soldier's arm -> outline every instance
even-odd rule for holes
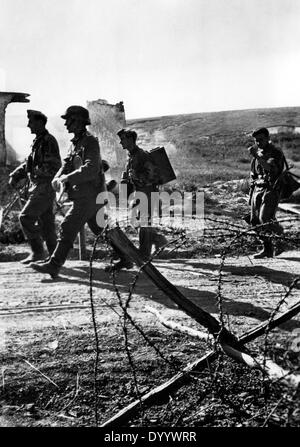
[[[250,146],[248,149],[249,154],[253,157],[256,157],[257,155],[257,149],[258,149],[256,145],[252,145],[254,146]]]
[[[80,184],[86,182],[96,180],[99,175],[100,157],[100,150],[98,141],[94,138],[89,138],[84,149],[84,157],[83,164],[77,169],[67,175],[67,181],[72,185]]]
[[[68,174],[71,170],[71,161],[72,147],[70,147],[68,151],[67,155],[63,160],[62,164],[60,168],[57,172],[54,177],[54,179],[58,179],[61,175],[66,174]]]
[[[250,206],[253,193],[255,186],[255,181],[257,178],[257,174],[255,166],[255,158],[253,158],[251,162],[250,171],[250,186],[248,199],[248,203]]]
[[[148,183],[154,184],[158,184],[159,180],[159,171],[156,165],[155,165],[150,161],[148,160],[145,164],[145,174],[147,182]]]
[[[52,179],[61,167],[61,159],[58,144],[55,138],[49,135],[48,134],[43,143],[43,163],[41,167],[35,173],[40,177]]]
[[[27,177],[27,161],[24,161],[21,165],[17,167],[14,171],[9,174],[10,180],[11,178],[14,183],[18,183],[21,180]]]
[[[136,170],[131,176],[135,183],[141,186],[144,186],[152,184],[158,184],[159,180],[159,173],[158,169],[149,158],[149,155],[146,153],[140,153],[138,161],[138,166]]]
[[[259,162],[263,169],[268,172],[271,176],[275,176],[279,175],[282,171],[283,167],[283,156],[281,153],[277,153],[279,154],[272,157],[265,159],[262,157],[259,158]]]

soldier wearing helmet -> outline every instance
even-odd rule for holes
[[[281,253],[283,250],[282,244],[278,241],[274,251],[274,248],[271,237],[271,232],[281,236],[283,229],[276,220],[276,213],[280,197],[280,187],[277,180],[283,171],[284,167],[284,156],[282,150],[274,146],[270,140],[268,128],[261,128],[251,133],[256,143],[247,149],[252,157],[251,168],[251,182],[249,204],[251,208],[250,221],[251,226],[260,226],[258,231],[263,247],[261,251],[253,256],[256,258],[272,257]]]
[[[78,233],[83,226],[87,222],[92,231],[96,234],[101,231],[96,222],[96,214],[97,210],[96,199],[97,194],[105,190],[105,179],[103,171],[99,144],[97,138],[88,132],[86,127],[90,122],[89,114],[88,110],[81,106],[74,105],[67,108],[66,112],[61,116],[65,121],[65,125],[68,132],[74,134],[68,154],[64,161],[62,166],[53,179],[52,184],[54,190],[58,191],[62,183],[72,204],[61,225],[59,241],[49,261],[43,264],[31,264],[31,267],[40,272],[50,274],[53,278],[58,276],[60,269],[64,263]]]
[[[30,181],[28,190],[29,196],[27,201],[19,216],[20,223],[23,231],[28,240],[31,250],[31,254],[21,262],[25,264],[43,259],[45,255],[43,244],[44,239],[50,256],[53,251],[57,242],[53,209],[53,203],[55,195],[51,185],[51,181],[58,170],[61,166],[61,161],[58,144],[54,136],[49,133],[46,128],[47,118],[42,112],[35,110],[27,110],[28,122],[28,127],[32,133],[36,136],[31,147],[31,151],[26,161],[22,164],[10,174],[9,185],[16,186],[19,181],[26,178]]]

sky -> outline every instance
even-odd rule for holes
[[[41,110],[48,115],[60,115],[70,104],[86,105],[86,101],[105,99],[111,104],[124,100],[126,119],[187,113],[267,107],[300,106],[300,0],[0,0],[0,91],[16,91],[30,93],[30,108]],[[28,108],[27,104],[12,104],[7,109],[8,114],[20,114]]]

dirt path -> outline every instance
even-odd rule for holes
[[[62,270],[60,278],[54,281],[47,276],[39,274],[17,262],[1,263],[0,300],[1,331],[5,333],[11,329],[26,330],[56,326],[62,326],[64,319],[75,325],[90,322],[89,267],[88,262],[78,261],[68,261]],[[222,290],[224,310],[229,316],[234,330],[237,326],[244,331],[269,317],[278,300],[285,292],[287,287],[300,272],[300,253],[291,250],[274,259],[255,260],[245,257],[227,258],[222,275]],[[219,274],[220,258],[200,258],[198,259],[182,259],[158,260],[154,263],[165,276],[187,297],[204,309],[217,317],[218,313],[215,301]],[[150,304],[160,308],[167,317],[171,316],[190,320],[160,291],[142,273],[134,293],[140,299],[134,299],[131,309],[132,314],[152,319],[143,309],[145,304]],[[115,316],[105,303],[117,303],[111,277],[105,272],[103,263],[94,262],[94,297],[98,310],[97,317],[100,322]],[[137,270],[133,269],[129,271],[123,271],[118,275],[117,284],[123,294],[127,294],[128,286],[133,280]],[[300,297],[300,291],[296,290],[288,299],[288,305],[295,303]],[[6,337],[1,337],[3,346]],[[101,312],[100,308],[106,308],[105,312]],[[282,311],[288,306],[283,305]]]
[[[89,286],[89,262],[75,261],[68,261],[62,270],[61,277],[55,281],[37,273],[17,262],[1,262],[0,291],[0,355],[5,359],[10,358],[3,368],[7,369],[6,377],[2,374],[3,388],[10,393],[14,383],[22,388],[26,374],[34,374],[48,387],[49,383],[28,367],[26,373],[18,358],[26,355],[31,362],[42,365],[43,357],[60,349],[67,349],[62,337],[66,334],[74,338],[73,344],[68,354],[76,353],[82,350],[81,354],[85,352],[86,347],[81,349],[79,333],[89,333],[92,339],[92,331]],[[254,260],[244,256],[227,258],[222,275],[223,310],[228,316],[225,320],[231,331],[239,335],[269,318],[276,305],[296,276],[300,274],[300,253],[295,251],[289,251],[274,259]],[[220,257],[209,258],[157,260],[154,264],[184,295],[215,316],[219,316],[216,300],[219,273]],[[165,317],[197,329],[202,329],[151,283],[145,275],[141,274],[136,286],[129,308],[130,314],[141,327],[146,328],[152,335],[152,340],[160,343],[162,333],[167,341],[171,332],[161,326],[156,317],[145,309],[145,305],[151,305],[160,311]],[[105,368],[109,369],[115,360],[111,360],[111,350],[116,348],[120,335],[119,324],[122,313],[117,300],[111,277],[104,271],[104,263],[94,262],[94,272],[93,293],[96,310],[96,316],[101,342],[110,347],[110,356]],[[300,330],[300,319],[299,315],[276,330],[284,339],[288,347],[292,344]],[[117,277],[117,284],[122,297],[127,297],[129,285],[134,281],[137,269],[119,273]],[[181,346],[179,342],[173,353],[187,363],[191,358],[187,342],[183,340]],[[65,419],[58,422],[44,416],[39,422],[40,425],[74,425]],[[299,287],[289,297],[286,304],[281,307],[282,312],[300,299]],[[9,411],[2,413],[1,425],[14,425],[13,417]],[[149,362],[150,357],[149,350],[137,346],[136,351],[142,360]],[[0,408],[8,408],[16,398],[0,401]],[[45,357],[51,370],[54,366],[52,357]],[[25,423],[23,419],[18,425],[36,425],[31,419]],[[112,401],[109,414],[113,414],[117,408]],[[182,346],[187,349],[187,353],[181,352]],[[65,368],[71,368],[66,359]]]

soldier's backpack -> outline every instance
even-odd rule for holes
[[[284,156],[284,162],[285,168],[276,181],[274,185],[274,187],[279,186],[280,193],[280,197],[281,201],[288,200],[291,198],[292,194],[300,188],[300,183],[299,181],[300,177],[290,171],[290,167],[287,162],[286,158]]]
[[[157,167],[159,171],[159,180],[158,184],[162,185],[176,179],[176,176],[164,147],[157,147],[153,149],[152,149],[148,152],[150,156],[152,161]]]

